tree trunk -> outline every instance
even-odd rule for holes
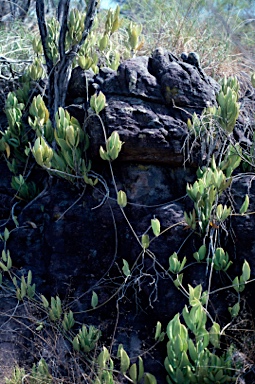
[[[54,124],[54,117],[59,107],[64,107],[67,91],[72,69],[72,63],[80,48],[86,39],[91,29],[95,17],[98,0],[90,0],[88,4],[86,17],[84,24],[84,29],[81,41],[77,44],[73,45],[66,53],[65,48],[65,38],[67,30],[67,22],[70,4],[70,0],[60,0],[58,7],[58,18],[60,25],[60,33],[58,45],[59,49],[59,60],[54,66],[51,59],[47,55],[47,28],[45,20],[45,13],[44,0],[36,0],[36,10],[39,27],[46,63],[49,80],[48,105],[52,123]]]

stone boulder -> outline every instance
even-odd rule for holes
[[[91,77],[91,73],[87,71],[89,84],[97,84],[97,93],[100,89],[107,97],[107,106],[101,115],[108,135],[115,131],[119,133],[121,138],[125,143],[120,158],[124,161],[156,163],[161,163],[183,166],[184,156],[183,147],[184,141],[187,136],[187,120],[195,112],[199,115],[206,106],[212,106],[216,104],[216,96],[219,86],[214,80],[209,77],[202,78],[196,67],[183,62],[168,52],[160,48],[155,51],[151,58],[145,57],[139,57],[128,60],[121,64],[117,71],[102,68],[97,76]],[[99,146],[104,143],[103,132],[99,120],[92,118],[92,123],[87,127],[90,138],[91,152],[94,157],[98,155]],[[73,87],[72,83],[76,84],[76,76],[80,77],[80,72],[78,68],[71,82],[68,98],[77,96],[76,91],[77,87]]]
[[[191,232],[184,222],[184,211],[189,212],[193,204],[186,194],[186,184],[196,181],[196,171],[201,162],[200,150],[188,155],[185,144],[189,134],[186,123],[188,118],[195,112],[199,115],[204,107],[215,105],[219,85],[193,65],[183,62],[169,52],[159,49],[150,57],[137,57],[122,63],[117,71],[102,68],[98,75],[76,68],[72,74],[68,96],[68,110],[82,122],[86,116],[85,126],[90,138],[89,156],[92,160],[92,169],[99,174],[101,183],[95,188],[79,189],[64,180],[49,176],[42,170],[36,170],[36,176],[44,188],[42,193],[30,203],[19,203],[13,208],[14,193],[10,186],[10,177],[5,162],[1,162],[0,198],[3,204],[0,210],[0,223],[3,230],[6,225],[11,231],[8,246],[18,275],[27,274],[31,269],[38,291],[48,297],[58,295],[67,302],[80,321],[98,326],[103,330],[104,339],[115,338],[114,347],[121,341],[132,358],[147,350],[143,343],[153,344],[153,337],[157,320],[165,326],[176,313],[181,312],[187,300],[174,285],[168,272],[170,255],[176,251],[181,259],[186,256],[190,265],[185,272],[184,285],[188,283],[194,286],[200,284],[206,289],[210,278],[206,263],[195,264],[192,255],[201,244],[200,235]],[[255,215],[233,216],[222,230],[219,245],[229,252],[230,257],[235,263],[230,276],[240,275],[244,258],[250,263],[253,278],[255,273],[255,240],[254,235]],[[125,144],[118,159],[112,163],[113,171],[117,188],[126,191],[128,203],[123,215],[116,201],[115,189],[108,163],[100,159],[98,152],[100,145],[104,145],[104,133],[100,119],[85,108],[91,94],[100,90],[106,95],[107,105],[100,115],[107,137],[116,130]],[[251,202],[250,210],[255,211],[255,189],[253,175],[244,175],[234,178],[230,191],[233,210],[238,211],[247,192]],[[236,302],[236,297],[232,289],[217,292],[211,299],[210,309],[220,323],[226,324],[230,319],[227,308]],[[164,343],[148,356],[145,362],[147,369],[157,377],[159,383],[165,383],[165,373],[162,365],[167,352]],[[149,254],[144,253],[139,243],[143,234],[148,233],[152,239],[154,234],[148,228],[153,217],[159,218],[164,233],[151,243]],[[216,271],[211,290],[232,283]],[[92,291],[97,292],[100,306],[90,313]],[[133,272],[129,278],[122,273],[123,259],[127,260]],[[248,284],[244,297],[252,307],[252,284]],[[15,228],[9,219],[11,211],[17,218],[19,225]],[[107,189],[109,197],[104,201]]]

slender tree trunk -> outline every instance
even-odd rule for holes
[[[96,12],[96,8],[99,0],[90,0],[88,4],[86,18],[85,18],[83,35],[80,42],[74,45],[66,52],[65,49],[65,38],[67,30],[67,22],[70,4],[70,0],[60,0],[58,6],[58,18],[60,25],[60,33],[58,45],[59,49],[59,60],[54,66],[51,59],[47,55],[47,28],[45,20],[45,11],[44,0],[36,0],[36,10],[40,33],[45,57],[49,82],[48,89],[48,107],[53,125],[54,123],[54,117],[59,107],[64,107],[67,91],[72,69],[72,63],[80,48],[86,39],[92,27]]]

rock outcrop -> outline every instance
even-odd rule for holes
[[[124,211],[129,221],[123,216],[116,202],[115,192],[107,162],[102,161],[98,154],[99,147],[105,143],[102,126],[97,116],[88,115],[86,127],[90,140],[90,154],[93,169],[103,178],[109,190],[109,198],[101,205],[106,191],[101,183],[95,190],[87,186],[86,191],[76,189],[66,181],[49,177],[42,171],[37,170],[37,177],[46,189],[35,200],[27,204],[19,203],[12,213],[17,216],[19,227],[12,228],[8,245],[18,275],[32,271],[37,290],[48,297],[58,295],[69,302],[72,310],[79,313],[90,308],[92,290],[97,292],[100,304],[107,303],[89,314],[76,315],[84,322],[100,326],[106,337],[114,337],[118,343],[122,342],[132,358],[144,352],[143,341],[149,336],[152,341],[157,320],[165,325],[186,304],[186,299],[174,285],[168,275],[169,256],[177,251],[182,259],[186,255],[190,263],[193,259],[192,255],[201,244],[199,236],[191,233],[184,223],[184,211],[192,210],[192,203],[186,195],[186,184],[196,181],[196,171],[201,162],[199,150],[187,156],[186,140],[189,134],[186,124],[187,120],[195,111],[199,115],[205,107],[215,105],[219,85],[211,78],[202,76],[195,67],[180,60],[168,52],[158,48],[151,57],[137,57],[122,63],[117,71],[102,68],[97,76],[87,71],[87,81],[83,71],[77,67],[73,73],[68,93],[69,110],[83,123],[85,112],[83,105],[87,103],[86,80],[90,93],[101,91],[106,95],[107,105],[101,116],[107,136],[116,130],[124,144],[120,156],[112,165],[117,187],[127,192],[128,204]],[[232,217],[219,242],[235,263],[233,274],[241,274],[240,269],[244,259],[249,260],[253,278],[255,271],[255,240],[254,235],[255,219],[253,215]],[[234,180],[230,190],[233,209],[238,211],[245,195],[249,193],[251,204],[249,211],[255,211],[255,188],[253,175],[242,174]],[[8,219],[14,203],[8,170],[2,161],[1,166],[2,177],[0,185],[1,211],[1,226],[9,225]],[[151,256],[141,254],[142,250],[133,232],[132,227],[139,239],[147,230],[154,215],[158,218],[165,233],[151,243]],[[234,293],[229,290],[212,298],[212,309],[216,302],[215,316],[219,320],[229,321],[227,307],[235,303]],[[189,266],[183,280],[194,286],[201,283],[206,289],[209,277],[206,264]],[[155,352],[155,359],[148,358],[147,367],[158,379],[158,383],[165,383],[165,374],[162,365],[166,351],[164,345]],[[127,278],[121,273],[124,258],[134,269],[132,276]],[[245,295],[251,302],[251,288],[250,284]],[[220,273],[216,273],[215,288],[222,277]]]

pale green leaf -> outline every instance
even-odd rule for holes
[[[122,347],[120,350],[120,369],[123,374],[125,374],[128,369],[130,365],[130,360],[128,355],[124,349]]]
[[[242,275],[244,283],[245,282],[249,280],[250,278],[250,271],[251,273],[249,263],[245,260],[243,264],[242,271]]]
[[[156,330],[155,335],[154,337],[156,341],[157,341],[161,333],[161,330],[162,326],[160,322],[158,321],[156,326]]]
[[[237,275],[232,282],[232,285],[234,289],[238,292],[239,292],[239,288],[240,284],[239,283],[239,279]]]
[[[155,219],[151,219],[151,224],[153,232],[156,237],[159,236],[160,232],[160,221],[158,219],[154,218]]]
[[[121,190],[119,191],[118,192],[117,197],[117,201],[118,205],[122,208],[126,207],[127,203],[127,197],[125,192]]]
[[[9,239],[10,233],[8,229],[6,228],[5,227],[4,234],[4,238],[5,242]]]
[[[133,382],[135,384],[137,383],[137,367],[135,363],[133,364],[132,364],[129,370],[129,375]]]
[[[247,211],[249,204],[249,197],[246,193],[245,199],[240,209],[240,214],[245,214]]]
[[[146,249],[148,248],[150,243],[149,236],[150,235],[145,234],[143,235],[142,236],[142,242],[141,240],[143,248]]]
[[[144,384],[157,384],[157,380],[156,380],[155,376],[149,373],[145,373],[144,378]]]
[[[199,260],[201,261],[205,258],[206,254],[206,247],[207,246],[203,245],[199,248],[198,252],[199,256]]]
[[[98,304],[98,297],[97,293],[93,291],[91,301],[91,305],[94,310]]]
[[[5,266],[7,265],[4,265],[0,260],[0,268],[5,272],[9,271],[7,270],[9,269]]]
[[[240,305],[238,301],[233,307],[229,307],[228,309],[230,313],[232,318],[236,317],[239,313],[240,309]]]
[[[44,295],[41,295],[41,298],[44,308],[48,308],[49,307],[49,303],[47,299],[46,299]]]
[[[9,271],[12,267],[12,260],[9,253],[8,252],[7,264],[7,268]]]
[[[99,355],[97,360],[98,364],[101,369],[104,369],[106,365],[106,362],[109,360],[110,356],[108,349],[104,346],[103,345],[103,349]]]
[[[139,370],[138,377],[138,381],[139,383],[142,379],[144,374],[144,367],[143,360],[139,355],[138,360],[138,364]]]
[[[178,274],[177,277],[173,282],[176,287],[177,288],[178,288],[182,285],[183,275],[184,274]]]
[[[216,348],[218,348],[220,343],[220,327],[218,323],[214,322],[210,330],[209,335],[210,341],[212,345]]]
[[[6,250],[2,250],[2,259],[6,264],[7,260],[7,255],[5,251]]]
[[[128,277],[132,274],[131,273],[130,271],[128,262],[124,259],[123,260],[123,265],[122,270],[125,276]]]

